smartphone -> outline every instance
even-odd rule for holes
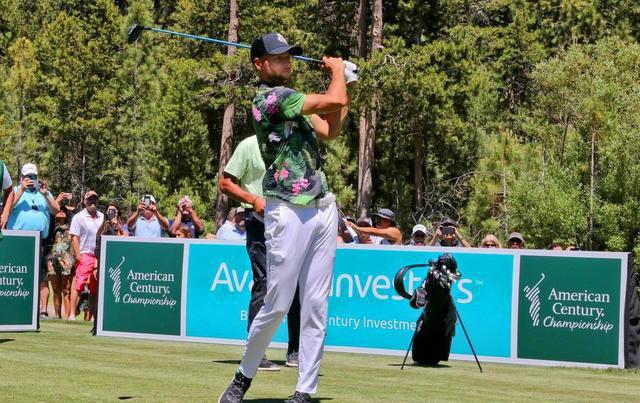
[[[143,202],[145,206],[145,208],[149,208],[151,203],[151,200],[149,196],[147,195],[146,194],[143,198]]]
[[[109,209],[107,212],[107,218],[108,220],[112,220],[116,217],[117,211],[113,209]]]

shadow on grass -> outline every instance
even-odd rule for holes
[[[7,339],[0,339],[0,344],[10,342],[16,340],[14,339],[9,338]]]
[[[257,398],[259,399],[244,399],[243,402],[264,403],[281,403],[286,399],[261,399]],[[321,397],[317,398],[312,398],[310,402],[330,401],[334,399],[333,398],[325,397]]]
[[[406,366],[404,367],[415,367],[434,368],[450,368],[450,365],[442,364],[429,365],[423,364],[408,363],[404,365]],[[403,363],[390,363],[392,364],[388,364],[388,366],[395,367],[401,367]]]

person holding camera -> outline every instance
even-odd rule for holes
[[[97,263],[97,259],[95,254],[97,233],[104,220],[104,214],[98,211],[98,194],[94,191],[89,190],[84,194],[84,202],[85,208],[74,216],[71,222],[70,231],[75,259],[76,259],[76,272],[73,285],[71,291],[71,307],[67,320],[76,320],[75,314],[78,305],[79,293],[85,290],[85,284],[89,287],[93,293],[97,292],[96,283],[91,281],[91,277],[95,268]]]
[[[0,179],[3,196],[1,202],[2,209],[0,209],[0,230],[1,230],[7,227],[9,215],[13,206],[14,198],[13,181],[12,183],[11,177],[7,168],[4,162],[0,159]]]
[[[40,232],[41,239],[40,244],[40,313],[43,318],[48,317],[48,307],[49,291],[47,279],[46,257],[47,245],[46,239],[49,235],[50,221],[50,214],[55,215],[59,210],[59,205],[49,190],[47,182],[38,176],[38,171],[36,165],[32,163],[26,163],[21,169],[21,175],[20,184],[15,187],[13,205],[8,220],[8,228],[15,230],[28,230]]]
[[[204,225],[194,209],[192,202],[188,196],[184,196],[178,203],[175,219],[169,221],[169,226],[170,228],[169,233],[171,237],[178,237],[178,233],[182,233],[182,229],[185,227],[189,230],[190,234],[189,238],[199,238],[204,232]]]
[[[69,224],[69,217],[66,205],[60,204],[60,210],[55,216],[55,224],[52,237],[53,244],[50,252],[47,257],[47,278],[51,286],[53,293],[54,310],[56,318],[62,318],[62,307],[63,305],[67,317],[70,311],[70,301],[71,275],[75,262]],[[61,193],[62,197],[66,197],[67,193]]]
[[[456,221],[449,218],[446,218],[441,221],[436,230],[432,239],[429,244],[429,246],[456,247],[472,247],[460,234],[459,229],[459,225]]]
[[[134,237],[162,237],[162,231],[169,232],[169,221],[157,210],[156,199],[151,195],[144,195],[135,212],[128,218],[127,223],[129,231],[134,233]]]

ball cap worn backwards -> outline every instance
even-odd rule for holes
[[[298,56],[302,54],[302,47],[289,45],[285,38],[279,33],[267,33],[255,39],[252,44],[250,52],[251,62],[256,58],[260,58],[266,55],[277,55],[289,52],[288,53],[294,56]]]

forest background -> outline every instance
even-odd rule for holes
[[[104,201],[115,200],[128,210],[148,191],[158,197],[160,210],[171,217],[180,196],[189,194],[212,232],[233,204],[217,192],[217,179],[236,144],[253,133],[248,111],[256,81],[246,51],[147,32],[134,44],[126,43],[127,28],[134,23],[249,43],[259,34],[277,30],[312,57],[328,54],[345,56],[360,66],[360,80],[353,93],[349,119],[339,140],[323,145],[329,183],[345,213],[359,217],[383,206],[394,210],[405,235],[416,222],[431,225],[446,216],[458,220],[466,237],[476,243],[487,233],[495,233],[503,240],[512,230],[523,233],[530,247],[542,248],[556,240],[592,250],[638,251],[640,240],[640,4],[632,0],[357,0],[353,1],[159,0],[3,0],[0,4],[0,155],[16,180],[20,165],[35,161],[54,192],[71,191],[77,201],[86,189],[97,189]],[[325,90],[328,78],[306,63],[295,64],[293,86],[306,92]]]

